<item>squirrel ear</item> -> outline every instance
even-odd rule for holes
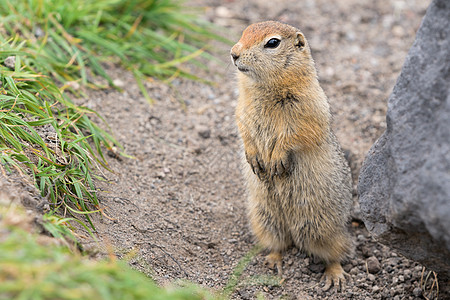
[[[301,50],[305,47],[306,41],[305,37],[304,36],[301,32],[297,32],[296,35],[295,42],[295,46],[296,46]]]

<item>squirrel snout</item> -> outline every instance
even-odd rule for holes
[[[232,48],[230,54],[232,58],[232,62],[236,65],[236,61],[239,59],[241,51],[242,46],[241,43],[236,43]]]
[[[231,56],[234,63],[235,63],[238,58],[239,58],[239,54],[237,54],[233,52],[231,52]]]

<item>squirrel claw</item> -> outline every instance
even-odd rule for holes
[[[350,277],[350,275],[344,271],[339,263],[334,263],[327,266],[324,274],[320,280],[325,282],[325,283],[322,289],[325,291],[329,290],[333,285],[338,291],[342,291],[346,288],[346,284],[347,282],[346,277]]]
[[[272,180],[276,175],[280,177],[286,175],[290,173],[292,164],[291,161],[292,157],[289,153],[285,158],[278,160],[274,161],[271,166],[270,171],[271,176]]]
[[[274,170],[273,174],[276,176],[281,176],[285,174],[287,170],[284,165],[282,160],[281,160],[277,162],[276,162],[274,166]]]
[[[257,175],[260,180],[262,180],[263,176],[263,175],[266,171],[264,165],[257,155],[252,156],[246,155],[247,161],[249,163],[254,174]]]

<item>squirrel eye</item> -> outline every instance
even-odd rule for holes
[[[280,40],[276,38],[273,38],[269,40],[264,46],[264,48],[277,48],[279,46],[280,42]]]

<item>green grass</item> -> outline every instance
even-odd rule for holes
[[[199,78],[183,68],[182,63],[202,56],[211,59],[205,48],[208,39],[224,39],[211,32],[211,25],[201,21],[191,9],[182,6],[179,1],[169,0],[38,0],[2,0],[0,4],[0,11],[2,12],[3,36],[18,36],[26,42],[25,46],[30,52],[39,53],[40,59],[35,61],[37,72],[44,70],[60,82],[77,81],[85,85],[94,83],[89,74],[90,69],[94,74],[105,77],[111,86],[113,81],[106,73],[101,63],[107,60],[116,62],[132,72],[137,80],[143,94],[149,98],[142,82],[147,76],[166,78],[181,76],[196,79]],[[197,61],[197,66],[204,66]]]
[[[282,282],[282,278],[277,276],[271,275],[256,275],[245,278],[243,278],[243,274],[245,270],[251,261],[262,251],[262,247],[260,245],[256,245],[240,259],[238,263],[234,269],[227,283],[222,292],[222,296],[227,299],[239,288],[251,286],[280,286]]]
[[[72,212],[97,210],[99,205],[92,176],[94,163],[107,167],[102,150],[102,146],[108,148],[117,143],[112,136],[90,120],[89,115],[96,114],[92,110],[74,105],[58,88],[50,78],[44,75],[36,73],[30,66],[36,58],[23,50],[23,44],[2,41],[0,45],[0,84],[0,172],[5,173],[15,170],[21,173],[31,175],[42,196],[48,197],[54,208],[62,206]],[[15,68],[12,70],[4,66],[5,59],[10,56],[16,56]],[[93,146],[89,142],[89,138]]]
[[[209,25],[202,23],[193,12],[174,0],[97,0],[2,0],[0,4],[0,170],[3,174],[14,171],[30,176],[44,197],[48,197],[54,209],[61,208],[73,215],[84,214],[91,228],[95,228],[89,217],[89,213],[101,210],[93,180],[93,174],[108,166],[104,156],[104,149],[122,148],[105,128],[107,123],[99,124],[92,122],[92,116],[102,120],[95,111],[74,104],[69,98],[67,90],[76,95],[83,91],[84,87],[101,88],[98,77],[104,77],[110,86],[114,84],[104,68],[106,62],[120,65],[133,73],[144,96],[150,100],[142,81],[152,77],[170,80],[178,76],[197,79],[195,75],[183,68],[183,63],[189,61],[202,68],[201,57],[211,59],[204,46],[208,39],[221,39],[212,33]],[[76,90],[74,82],[83,87]]]
[[[36,300],[57,299],[63,300],[88,299],[134,299],[174,300],[191,299],[220,299],[211,292],[190,283],[162,288],[158,287],[155,282],[141,273],[132,269],[123,261],[118,261],[113,257],[107,260],[93,261],[76,253],[70,252],[67,247],[55,245],[47,240],[38,239],[38,237],[27,230],[27,219],[19,209],[13,206],[5,207],[0,204],[0,300],[7,299],[32,299]]]

